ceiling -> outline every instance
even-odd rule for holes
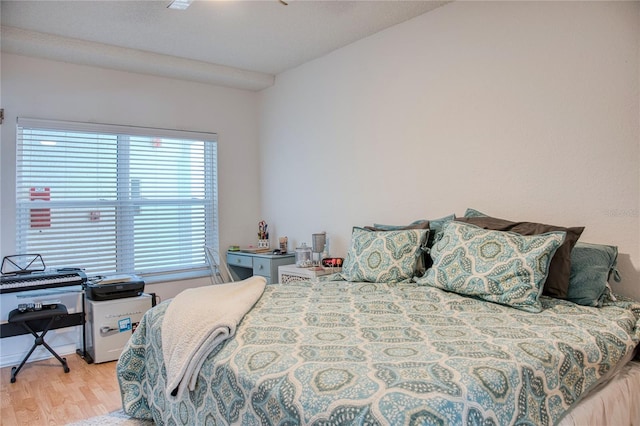
[[[258,91],[273,84],[275,75],[392,26],[437,8],[448,1],[365,1],[339,1],[288,0],[286,6],[277,0],[246,1],[195,0],[186,11],[167,9],[169,0],[24,1],[2,1],[0,6],[2,29],[2,51],[115,69],[161,75]]]

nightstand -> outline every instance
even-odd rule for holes
[[[286,265],[278,267],[278,282],[282,284],[299,281],[311,280],[320,276],[341,272],[341,268],[325,268],[322,270],[314,270],[311,268],[301,268],[294,265]]]

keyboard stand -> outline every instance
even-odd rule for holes
[[[81,302],[82,306],[81,311],[63,316],[53,323],[50,329],[56,329],[75,326],[82,326],[82,348],[77,349],[75,352],[89,364],[93,362],[87,351],[86,340],[86,312],[85,303],[86,293],[83,288],[81,296]],[[0,324],[0,338],[10,337],[27,334],[29,333],[21,326],[19,324],[6,322],[8,323]]]
[[[35,338],[31,348],[18,367],[13,367],[11,371],[11,383],[15,383],[17,375],[38,346],[44,346],[62,365],[66,374],[70,371],[66,359],[61,357],[58,353],[53,350],[45,340],[46,335],[56,321],[68,315],[67,309],[65,305],[59,304],[53,309],[44,309],[37,311],[26,311],[22,312],[16,309],[10,312],[8,318],[9,323],[15,324],[22,327]]]

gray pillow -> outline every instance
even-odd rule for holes
[[[567,300],[584,306],[601,307],[607,292],[607,283],[612,276],[617,281],[621,281],[616,269],[618,250],[616,246],[605,245],[577,242],[571,252],[571,267],[570,280],[568,289]]]

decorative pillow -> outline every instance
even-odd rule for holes
[[[417,220],[405,226],[373,224],[375,226],[366,226],[363,228],[372,231],[385,231],[398,230],[421,229],[425,229],[429,230],[429,220]],[[431,266],[432,262],[427,247],[425,246],[421,253],[422,255],[418,257],[418,261],[416,267],[416,275],[420,276],[423,275],[427,268]],[[426,235],[432,234],[430,233]]]
[[[434,265],[423,277],[415,281],[419,284],[423,284],[509,306],[529,312],[540,312],[542,307],[539,297],[542,290],[542,284],[547,276],[550,261],[558,247],[563,243],[566,232],[552,232],[531,236],[525,236],[510,232],[486,230],[479,227],[454,221],[445,226],[441,240],[436,243],[432,250]]]
[[[567,300],[571,301],[577,304],[595,307],[600,307],[608,293],[607,285],[610,278],[620,281],[616,268],[618,251],[617,247],[613,246],[577,242],[571,253],[571,268],[570,281],[568,289]]]
[[[430,230],[422,229],[390,231],[371,231],[357,227],[353,228],[350,248],[345,258],[341,275],[346,281],[375,282],[398,282],[411,279],[415,274],[418,259],[422,251],[422,247]]]
[[[524,235],[534,235],[556,231],[561,231],[566,232],[566,238],[564,243],[556,252],[550,266],[548,277],[544,284],[543,294],[553,297],[565,299],[569,285],[569,278],[571,270],[571,251],[584,230],[584,227],[576,227],[568,228],[531,222],[515,222],[488,216],[479,216],[483,213],[473,210],[478,216],[473,216],[455,219],[458,221],[468,223],[490,230],[509,231]],[[471,209],[467,209],[467,214]]]
[[[424,267],[423,271],[431,267],[433,263],[432,259],[429,253],[436,241],[440,239],[444,225],[456,218],[455,213],[441,218],[430,220],[417,220],[406,226],[385,225],[379,224],[374,224],[372,229],[381,230],[391,230],[410,229],[414,229],[413,227],[424,223],[428,224],[428,229],[430,229],[426,245],[427,249],[424,256]],[[419,276],[423,274],[421,273],[419,272]]]

